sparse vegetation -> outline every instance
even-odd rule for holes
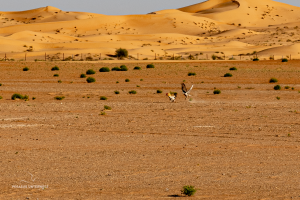
[[[100,100],[107,100],[107,97],[103,96],[102,97],[101,95]]]
[[[62,83],[62,81],[60,80],[58,80],[58,83]]]
[[[145,67],[148,68],[154,68],[156,67],[152,64],[149,64]]]
[[[101,112],[100,115],[106,115],[106,113],[105,112]]]
[[[0,99],[3,99],[2,95],[1,97],[0,95]]]
[[[130,80],[129,79],[125,79],[125,82],[130,82]]]
[[[274,85],[274,90],[281,90],[281,86],[280,85],[276,85],[275,87]]]
[[[141,70],[141,67],[136,66],[135,68],[134,66],[134,70]]]
[[[90,69],[89,68],[86,72],[87,75],[91,75],[96,73],[94,70]]]
[[[113,67],[111,71],[120,71],[122,70],[118,67],[114,67],[114,69]]]
[[[100,68],[99,72],[110,72],[110,69],[107,67],[104,67]]]
[[[59,77],[59,74],[55,74],[52,76],[56,77]]]
[[[290,86],[285,86],[285,89],[290,89]]]
[[[66,97],[62,96],[57,96],[55,97],[54,98],[54,99],[58,100],[62,100]]]
[[[259,59],[258,58],[254,58],[253,61],[259,61]]]
[[[197,189],[196,190],[194,186],[189,186],[187,185],[186,187],[185,185],[181,191],[181,193],[188,196],[192,196],[196,193]]]
[[[25,100],[25,101],[29,100],[29,97],[26,95],[23,96],[23,95],[16,93],[12,95],[11,99],[14,100],[18,99]]]
[[[288,62],[288,59],[287,58],[283,58],[282,61],[283,62]]]
[[[118,58],[119,59],[127,58],[128,56],[128,51],[125,49],[120,48],[116,50],[115,54]]]
[[[86,78],[86,75],[85,74],[81,74],[80,77],[81,78]]]
[[[227,73],[223,76],[226,77],[231,77],[234,76],[230,73]]]
[[[23,70],[24,71],[29,71],[29,68],[28,67],[24,67]]]
[[[51,68],[51,71],[56,71],[60,70],[58,66],[54,66],[56,67]]]
[[[235,71],[238,69],[236,67],[232,67],[228,70]]]
[[[196,73],[192,72],[190,72],[189,71],[188,76],[196,76]]]
[[[276,97],[277,100],[280,100],[280,97]]]
[[[114,91],[115,94],[120,94],[120,92],[118,91]]]
[[[159,94],[163,92],[162,90],[157,90],[158,95]]]
[[[221,94],[221,90],[215,89],[213,93],[216,94]]]
[[[104,105],[104,109],[107,110],[112,110],[112,108],[110,106]]]
[[[269,83],[277,83],[278,81],[279,80],[275,78],[271,78],[269,81]]]
[[[92,77],[89,77],[86,79],[87,83],[91,83],[96,82],[96,79]]]
[[[136,94],[138,93],[134,90],[129,91],[129,94]]]
[[[125,65],[121,65],[120,67],[120,71],[128,71],[128,69]]]

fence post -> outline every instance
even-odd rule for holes
[[[156,56],[156,52],[155,55],[155,61],[157,57]]]
[[[139,53],[137,53],[137,60],[139,60]]]
[[[6,62],[6,58],[7,58],[5,53],[5,60]]]
[[[290,60],[292,60],[292,57],[290,53]]]
[[[46,60],[46,52],[45,54],[45,62]]]
[[[64,60],[64,52],[63,54],[63,62]]]
[[[25,54],[25,62],[26,60],[26,52]]]
[[[206,54],[207,59],[208,61],[208,54]]]

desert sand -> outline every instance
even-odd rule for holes
[[[1,179],[0,200],[17,199],[149,199],[177,199],[176,196],[182,196],[180,190],[185,185],[192,185],[199,189],[192,199],[299,199],[300,186],[299,181],[300,166],[299,157],[299,128],[300,69],[299,61],[290,61],[286,63],[274,61],[247,62],[243,61],[205,62],[198,61],[198,63],[155,63],[155,69],[146,69],[145,63],[127,63],[128,71],[102,73],[98,72],[100,68],[120,66],[123,62],[111,64],[106,63],[48,62],[0,62],[1,75],[0,99],[0,164]],[[189,87],[194,84],[190,99],[186,100],[181,92],[181,81]],[[96,83],[87,83],[85,78],[78,78],[89,69],[93,69],[97,73],[89,76],[96,78]],[[29,101],[10,99],[14,92],[29,96]],[[166,93],[171,91],[178,93],[177,103],[170,103]],[[13,188],[13,186],[28,186],[37,185],[45,188]],[[277,78],[279,83],[268,83],[271,77]],[[281,85],[282,90],[276,91],[272,88],[277,84]],[[214,88],[221,90],[221,94],[213,95]],[[59,67],[60,71],[50,71],[55,65]],[[233,77],[223,77],[225,73],[232,73]],[[65,96],[63,100],[55,100],[56,96]],[[229,71],[230,67],[236,67],[238,71]],[[197,76],[188,76],[188,72],[194,72]],[[135,90],[138,94],[128,94],[130,90]],[[104,110],[105,105],[110,106],[112,110]],[[140,66],[142,70],[132,70],[136,66]],[[108,100],[100,100],[100,96],[105,96]],[[26,65],[30,70],[21,71]]]
[[[7,59],[24,60],[26,55],[28,60],[44,59],[45,52],[48,56],[47,59],[61,59],[71,56],[76,60],[84,59],[89,56],[96,60],[110,58],[106,55],[112,55],[117,48],[127,48],[131,59],[156,59],[171,59],[179,56],[185,58],[192,54],[196,60],[210,58],[214,54],[221,59],[228,59],[239,55],[247,55],[242,58],[234,57],[235,59],[250,60],[257,54],[261,59],[269,59],[272,55],[278,59],[285,57],[300,58],[299,39],[299,30],[300,8],[270,0],[241,0],[237,1],[227,0],[208,0],[208,1],[178,9],[157,11],[142,15],[112,16],[90,13],[63,11],[58,8],[49,6],[21,12],[0,12],[0,31],[1,59],[7,54]],[[83,54],[83,58],[76,56]]]

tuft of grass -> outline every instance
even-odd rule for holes
[[[143,79],[140,79],[140,81],[143,81]]]
[[[134,90],[132,90],[127,93],[131,94],[136,94],[138,93]]]
[[[116,81],[116,84],[120,83],[118,82],[120,81]]]
[[[281,90],[281,86],[280,85],[276,85],[275,87],[274,85],[274,90]]]
[[[56,77],[59,77],[59,74],[55,74],[52,76]]]
[[[285,86],[285,89],[290,89],[290,86]]]
[[[149,64],[145,67],[148,68],[154,68],[156,67],[152,64]]]
[[[1,97],[0,95],[0,99],[3,99],[2,95]]]
[[[236,67],[232,67],[228,70],[235,71],[238,69]]]
[[[56,71],[60,70],[58,66],[54,66],[56,67],[51,68],[51,71]]]
[[[192,72],[190,72],[189,71],[188,76],[196,76],[196,73]]]
[[[110,69],[107,67],[103,67],[99,69],[99,72],[110,72]]]
[[[32,100],[35,100],[36,98],[37,97],[32,97]]]
[[[29,71],[29,68],[28,67],[24,67],[23,70],[24,71]]]
[[[181,193],[188,196],[193,196],[196,192],[198,190],[194,188],[196,187],[190,185],[190,187],[188,184],[187,186],[183,186],[182,191],[181,189]]]
[[[62,96],[57,96],[55,97],[54,98],[54,99],[58,100],[62,100],[66,97]]]
[[[81,74],[80,77],[81,78],[86,78],[86,75],[85,74]]]
[[[163,93],[163,91],[161,90],[157,90],[157,94]]]
[[[230,73],[227,73],[223,76],[226,77],[231,77],[234,76]]]
[[[86,72],[87,75],[91,75],[96,73],[94,70],[90,69],[89,68]]]
[[[133,68],[135,69],[133,70],[141,70],[141,67],[137,66]]]
[[[280,100],[280,97],[276,97],[277,100]]]
[[[120,94],[120,92],[118,91],[114,91],[115,94]]]
[[[129,79],[125,79],[125,82],[130,82],[130,80]]]
[[[4,84],[0,83],[0,87],[1,86]]]
[[[107,110],[112,110],[112,108],[110,106],[104,105],[104,109]]]
[[[138,87],[140,87],[140,85],[135,86]]]
[[[96,79],[92,77],[89,77],[86,79],[87,83],[91,83],[96,82]]]
[[[60,80],[58,80],[58,83],[62,83],[62,81]]]
[[[107,97],[103,96],[102,97],[101,95],[100,100],[107,100]]]
[[[278,81],[279,80],[275,78],[271,78],[269,81],[269,83],[277,83]]]
[[[105,112],[101,112],[100,115],[106,115],[106,113]]]
[[[29,100],[29,97],[26,95],[24,96],[20,94],[16,93],[12,95],[11,99],[14,100],[19,99],[28,101],[26,100]]]
[[[213,93],[216,94],[221,94],[221,90],[216,89],[216,91],[215,89]]]
[[[120,71],[122,70],[118,67],[115,67],[110,70],[112,71]]]

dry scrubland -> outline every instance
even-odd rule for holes
[[[157,59],[170,59],[174,56],[182,56],[186,59],[189,55],[193,55],[195,59],[208,59],[202,53],[210,58],[214,54],[220,59],[228,59],[235,55],[245,55],[244,60],[253,58],[255,51],[261,59],[268,59],[274,55],[278,58],[285,57],[300,58],[299,30],[300,8],[270,0],[240,0],[236,1],[228,0],[207,0],[209,1],[178,9],[156,11],[146,15],[110,16],[92,13],[63,11],[58,8],[49,6],[21,12],[0,12],[0,57],[4,58],[5,52],[8,58],[18,60],[24,59],[27,52],[27,59],[32,61],[36,59],[44,59],[44,54],[49,55],[48,59],[62,59],[65,53],[65,59],[73,55],[77,60],[82,57],[74,56],[83,54],[88,57],[98,60],[101,53],[101,59],[109,58],[109,55],[114,54],[116,48],[127,48],[132,59],[154,59],[156,53]]]
[[[127,63],[128,71],[100,73],[99,68],[119,66],[124,63],[80,63],[52,62],[40,63],[4,62],[0,63],[0,94],[3,98],[0,102],[1,115],[0,126],[1,183],[0,188],[0,199],[158,199],[171,199],[180,194],[183,185],[194,185],[198,190],[193,199],[281,199],[300,198],[299,163],[299,107],[300,89],[299,80],[300,72],[299,61],[284,63],[277,61],[252,62],[154,63],[155,69],[146,69],[145,63]],[[195,84],[191,99],[185,101],[180,89],[180,83],[185,80],[187,86]],[[96,74],[90,76],[96,79],[96,83],[88,83],[78,76],[89,69],[95,70]],[[49,185],[47,189],[15,189],[11,186],[24,184]],[[179,93],[178,103],[170,103],[165,94],[170,91]],[[14,92],[29,96],[29,101],[10,99]],[[277,92],[272,88],[279,83],[283,89]],[[268,82],[271,77],[277,78],[279,82],[274,84]],[[213,95],[214,88],[222,90],[220,95]],[[112,111],[103,111],[104,105],[110,106]],[[55,96],[64,96],[64,100],[54,100]],[[55,65],[59,67],[60,71],[50,71]],[[223,77],[225,73],[231,73],[233,77]],[[229,71],[230,67],[236,67],[238,71]],[[188,72],[194,72],[197,76],[188,76]],[[132,70],[136,66],[141,66],[141,70]],[[134,89],[138,94],[127,94]],[[100,96],[105,96],[108,100],[100,100]],[[162,94],[157,94],[156,90],[163,90]],[[27,66],[30,70],[22,71]],[[52,76],[59,73],[59,77]],[[120,91],[118,95],[113,91]]]

